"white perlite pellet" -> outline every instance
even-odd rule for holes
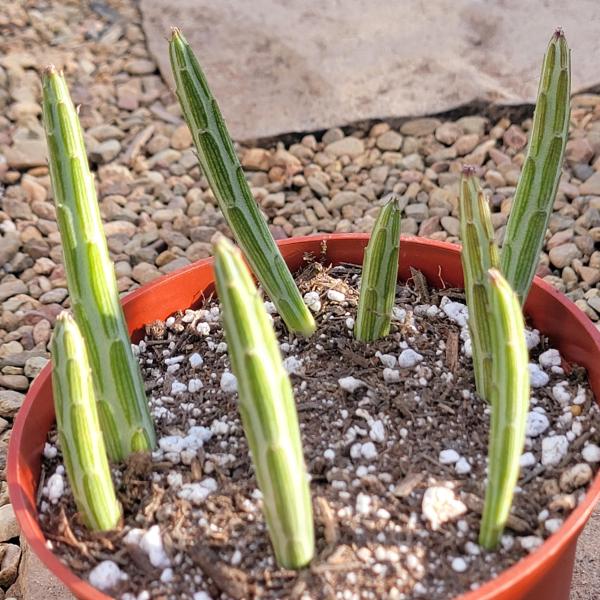
[[[561,362],[561,358],[558,350],[554,349],[549,349],[539,355],[539,362],[541,366],[545,368],[549,368],[555,366],[560,366]]]
[[[376,458],[378,454],[377,450],[375,446],[372,442],[368,442],[362,445],[361,450],[361,455],[364,459],[368,460],[372,460]]]
[[[338,379],[338,383],[341,389],[351,393],[362,387],[366,387],[366,383],[361,380],[351,376]]]
[[[379,359],[383,365],[383,366],[387,368],[392,369],[396,366],[397,360],[395,356],[391,354],[386,354],[376,353],[376,355]]]
[[[313,312],[318,312],[321,308],[321,303],[319,295],[317,291],[312,291],[305,294],[303,298],[308,308]]]
[[[528,350],[532,350],[534,348],[539,344],[541,339],[539,331],[536,329],[530,330],[526,329],[525,332],[526,343]]]
[[[165,552],[159,526],[155,525],[148,529],[148,531],[143,534],[139,544],[140,548],[147,554],[151,564],[155,567],[160,568],[165,568],[171,565],[168,557]]]
[[[423,360],[423,356],[420,354],[409,348],[407,348],[401,352],[398,358],[398,366],[401,368],[411,368],[415,366]]]
[[[203,388],[203,384],[201,380],[199,379],[193,378],[195,379],[191,379],[188,383],[188,391],[191,393],[195,393],[199,391],[199,390]]]
[[[383,369],[383,378],[386,383],[396,383],[400,382],[400,371],[387,367]]]
[[[199,322],[196,327],[197,333],[203,336],[208,336],[210,333],[210,327],[209,323],[205,322]]]
[[[455,470],[457,474],[461,475],[470,473],[472,468],[468,461],[465,457],[461,457],[455,464]]]
[[[479,546],[475,543],[471,541],[467,541],[465,544],[465,551],[470,555],[475,556],[479,555],[481,551]]]
[[[344,302],[345,298],[345,294],[336,290],[328,290],[327,294],[327,298],[331,301],[333,302],[340,303]]]
[[[468,317],[468,310],[466,305],[458,302],[450,301],[447,297],[443,297],[440,306],[449,319],[457,324],[461,327],[465,327],[467,325]]]
[[[452,558],[451,565],[452,569],[456,572],[458,573],[462,573],[466,571],[468,567],[468,564],[463,557],[457,557],[453,559]]]
[[[521,468],[525,468],[530,467],[536,464],[537,464],[537,460],[535,456],[532,452],[527,452],[521,455],[519,463]]]
[[[220,386],[221,390],[227,393],[232,393],[237,391],[237,379],[234,374],[228,371],[224,371],[221,377],[220,382]]]
[[[198,591],[200,592],[195,592],[193,596],[193,600],[212,600],[212,598],[209,594],[204,591]]]
[[[552,518],[554,519],[549,519],[545,521],[544,526],[547,531],[552,534],[556,532],[561,527],[563,523],[563,519],[559,518]]]
[[[187,391],[189,387],[185,384],[175,380],[175,381],[172,382],[171,389],[171,394],[173,395],[177,395]]]
[[[88,578],[89,581],[92,586],[101,590],[106,591],[116,587],[121,581],[128,579],[127,574],[120,570],[119,566],[114,561],[106,560],[100,563],[90,571]]]
[[[526,536],[524,537],[520,537],[519,541],[523,549],[529,552],[532,552],[542,545],[543,539],[537,536]]]
[[[536,411],[532,411],[527,414],[526,431],[526,436],[531,438],[539,436],[549,428],[550,424],[549,420],[546,415]]]
[[[54,459],[57,455],[58,451],[56,447],[46,442],[45,444],[43,453],[45,458],[50,459]]]
[[[381,443],[385,442],[385,430],[383,422],[380,420],[376,420],[371,422],[370,427],[369,436],[374,442]]]
[[[459,453],[452,449],[445,449],[439,452],[439,462],[444,465],[448,465],[457,463],[459,461],[460,457]]]
[[[557,384],[552,387],[552,395],[556,401],[560,403],[563,406],[567,406],[571,400],[571,396],[568,390],[566,389],[567,383],[563,381]]]
[[[395,306],[392,309],[392,320],[400,322],[404,322],[404,321],[406,317],[406,310],[402,308]]]
[[[542,442],[542,464],[545,466],[553,466],[559,464],[562,459],[566,454],[568,450],[569,443],[565,435],[558,435],[557,436],[544,438]]]
[[[178,492],[178,497],[181,499],[190,501],[193,505],[201,505],[210,494],[217,490],[217,483],[215,479],[211,478],[207,478],[198,483],[185,483]]]
[[[291,375],[300,375],[303,370],[303,362],[295,356],[288,356],[283,361],[283,366],[287,373]]]
[[[323,452],[323,456],[326,460],[331,461],[333,461],[335,458],[335,451],[332,449],[328,448]]]
[[[588,444],[583,448],[582,452],[582,456],[585,461],[591,463],[595,463],[600,462],[600,447],[594,444]]]
[[[440,486],[432,486],[425,491],[422,502],[422,517],[429,522],[433,530],[437,530],[439,526],[458,517],[466,512],[467,508],[464,503],[457,498],[453,490]]]
[[[56,472],[49,478],[46,485],[47,491],[47,496],[49,500],[52,504],[56,504],[62,496],[64,492],[65,484],[64,479],[61,473]]]
[[[530,384],[532,388],[537,388],[544,387],[549,381],[549,375],[536,364],[531,362],[529,365]]]
[[[195,369],[200,367],[203,363],[204,362],[202,356],[198,353],[193,353],[189,358],[189,362],[191,367]]]
[[[356,513],[366,515],[371,511],[371,497],[363,493],[358,493],[356,500]]]
[[[173,581],[174,577],[173,569],[169,567],[163,570],[160,577],[161,582],[165,583],[169,583]]]

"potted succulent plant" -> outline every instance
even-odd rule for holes
[[[529,150],[515,196],[502,252],[494,244],[488,206],[472,167],[465,167],[460,189],[461,252],[457,246],[399,237],[401,212],[395,195],[384,202],[371,235],[321,236],[275,243],[252,197],[216,103],[190,47],[177,29],[169,43],[178,96],[204,172],[242,253],[223,237],[214,244],[215,258],[190,266],[133,293],[120,306],[77,118],[63,78],[51,68],[44,75],[44,117],[50,154],[50,168],[74,316],[59,317],[52,342],[53,369],[46,369],[35,382],[16,421],[9,451],[9,488],[17,517],[34,550],[80,598],[212,597],[268,597],[329,597],[343,573],[348,598],[360,593],[361,584],[378,597],[453,597],[475,585],[465,598],[568,598],[576,538],[600,493],[599,479],[579,498],[568,494],[589,483],[596,458],[590,432],[573,455],[586,451],[590,461],[563,464],[570,478],[550,497],[571,515],[545,544],[488,583],[469,579],[468,566],[498,560],[505,566],[513,538],[504,531],[526,526],[510,510],[518,485],[527,433],[546,410],[530,411],[530,378],[550,377],[530,363],[524,315],[559,348],[546,355],[553,373],[563,376],[571,361],[588,369],[588,382],[578,371],[572,376],[593,416],[592,392],[600,395],[600,337],[578,308],[533,276],[558,183],[569,122],[569,52],[562,31],[554,34],[545,58]],[[415,367],[425,358],[407,346],[426,321],[444,312],[455,325],[434,321],[450,338],[436,340],[453,363],[470,361],[457,353],[459,328],[464,350],[471,347],[476,394],[466,389],[454,408],[440,401],[440,406],[475,439],[488,433],[472,430],[461,415],[467,405],[477,406],[479,425],[490,416],[487,471],[484,457],[454,457],[444,448],[439,459],[454,469],[441,484],[426,473],[408,473],[398,482],[387,471],[377,478],[369,465],[380,442],[387,456],[418,451],[402,441],[412,439],[407,427],[426,427],[429,419],[412,415],[424,399],[433,367]],[[227,429],[248,448],[258,489],[247,498],[223,495],[211,510],[257,527],[247,543],[261,570],[288,583],[259,589],[236,566],[249,564],[238,548],[225,566],[222,554],[182,535],[172,510],[159,510],[164,493],[144,499],[139,495],[162,481],[200,523],[193,536],[212,531],[202,510],[225,477],[213,461],[200,462],[204,445]],[[302,422],[293,389],[302,394],[308,389],[313,420],[312,449],[319,445],[318,422],[328,431],[331,406],[346,419],[349,406],[368,424],[371,442],[354,443],[362,428],[347,427],[338,447],[360,464],[349,478],[322,477],[324,461],[339,461],[331,447],[321,459],[310,458],[312,485],[305,465],[308,422]],[[208,389],[189,408],[191,426],[178,422],[186,437],[157,435],[158,422],[167,423],[178,394],[197,394],[204,384],[195,378],[186,386],[168,377],[179,371],[185,357],[171,354],[180,347],[165,330],[188,332],[186,322],[196,327],[193,340],[209,333],[215,338],[204,342]],[[317,332],[313,312],[324,332],[337,331],[336,346],[353,363],[351,376],[338,377],[337,367],[315,372],[312,383],[295,379],[303,361],[292,355],[282,360],[282,346],[322,357],[328,334]],[[469,318],[462,304],[449,299],[419,303],[408,320],[397,303],[404,293],[396,283],[412,276],[427,296],[433,288],[463,285]],[[458,581],[446,588],[435,577],[425,586],[422,540],[431,532],[435,543],[446,544],[442,524],[460,541],[440,556],[450,567],[445,579]],[[153,343],[162,348],[166,371],[156,372],[153,356],[139,358],[146,374],[157,372],[157,386],[169,381],[171,395],[146,402],[141,373],[128,341],[127,324],[140,353]],[[474,539],[464,515],[467,509],[455,478],[472,470],[486,477],[484,501],[472,511],[482,514]],[[56,465],[56,447],[46,447],[46,462],[55,472],[46,482],[39,481],[41,455],[54,415],[63,465]],[[336,518],[326,495],[310,496],[318,478],[321,491],[337,482],[340,502],[352,498],[353,507],[340,507]],[[396,421],[370,416],[379,392],[399,409]],[[213,395],[222,400],[211,428],[202,419],[202,402],[210,403]],[[378,545],[373,558],[355,548],[370,527]],[[469,386],[472,378],[457,369],[445,374],[444,386]],[[314,271],[296,282],[291,274],[304,265],[306,254],[313,254]],[[55,543],[69,566],[89,575],[87,584],[57,559],[47,544]],[[392,501],[373,509],[361,485]],[[186,552],[205,576],[176,574],[186,563]],[[419,529],[411,495],[417,487],[424,517]],[[189,368],[202,368],[202,359],[190,343]],[[174,523],[166,550],[158,523]],[[145,588],[131,592],[138,571],[148,572]],[[315,408],[320,378],[331,395]],[[227,352],[230,370],[209,373]],[[565,452],[543,464],[549,471],[566,459]],[[273,305],[264,303],[244,259]],[[374,363],[386,366],[374,392]],[[341,280],[332,279],[326,267],[340,263]],[[213,543],[227,555],[230,542],[215,536]],[[550,438],[541,451],[549,456],[557,441]],[[345,263],[363,265],[360,280]],[[184,469],[161,474],[166,462]],[[543,540],[526,535],[531,550]],[[70,492],[64,494],[62,472],[67,474]],[[179,311],[170,323],[151,324]],[[255,499],[263,514],[253,512],[249,498]],[[379,579],[381,587],[369,588],[367,579]],[[403,405],[403,394],[410,389],[410,405]],[[324,295],[333,308],[321,311]],[[215,285],[219,304],[209,302]],[[235,389],[238,403],[225,400]],[[37,520],[43,517],[48,543]],[[404,375],[411,385],[397,387]],[[353,528],[355,515],[366,516]],[[205,299],[207,308],[194,312]]]

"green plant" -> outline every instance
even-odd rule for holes
[[[53,395],[59,439],[66,471],[77,507],[90,530],[103,531],[114,529],[121,519],[121,507],[116,498],[97,412],[96,401],[86,347],[77,325],[69,313],[63,312],[57,319],[51,342],[51,350],[53,367],[52,376]]]
[[[570,108],[570,52],[562,30],[558,29],[553,35],[545,55],[528,151],[518,183],[507,226],[501,257],[501,267],[503,273],[524,304],[535,273],[559,182],[563,157],[568,135]]]
[[[381,208],[373,228],[370,240],[365,251],[356,322],[354,329],[354,335],[357,340],[365,342],[370,342],[386,336],[390,331],[391,315],[395,296],[398,267],[398,260],[400,241],[401,208],[397,194],[390,194]]]
[[[461,255],[465,284],[465,291],[469,314],[468,324],[472,345],[473,361],[477,391],[482,398],[489,400],[492,368],[492,343],[489,317],[490,307],[490,283],[488,272],[490,268],[499,268],[499,251],[494,241],[494,234],[489,207],[475,173],[474,167],[465,166],[460,186],[459,205],[460,227],[460,236],[463,246]]]
[[[525,432],[530,393],[528,363],[528,351],[525,338],[525,325],[518,297],[497,269],[489,269],[491,299],[489,315],[492,345],[492,384],[490,388],[491,418],[490,437],[488,449],[488,479],[479,537],[479,544],[491,550],[497,546],[508,517],[519,472],[519,460],[525,443]]]
[[[215,274],[217,291],[222,307],[222,319],[233,372],[237,379],[239,398],[239,409],[245,434],[249,445],[259,487],[263,495],[265,517],[277,560],[282,567],[296,569],[309,563],[314,553],[314,539],[312,509],[308,479],[304,462],[297,413],[289,378],[284,368],[275,334],[260,295],[254,284],[238,250],[223,236],[215,245]]]
[[[49,154],[49,166],[62,244],[69,292],[75,318],[84,338],[92,370],[100,420],[109,457],[113,460],[122,460],[134,451],[150,451],[155,445],[155,435],[139,367],[133,355],[126,325],[121,306],[113,266],[110,260],[96,196],[94,181],[89,169],[81,128],[63,76],[51,66],[45,70],[43,77],[43,118]]]
[[[315,331],[315,321],[304,303],[292,276],[252,195],[217,103],[210,90],[200,66],[188,43],[178,29],[173,29],[169,47],[171,64],[176,84],[176,91],[183,114],[191,132],[198,155],[198,160],[223,213],[252,270],[273,302],[290,331],[308,336]]]

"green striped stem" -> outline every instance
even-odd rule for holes
[[[96,401],[86,347],[76,322],[64,311],[57,319],[51,343],[53,369],[52,374],[53,395],[59,439],[67,475],[77,507],[87,527],[94,531],[104,531],[116,528],[121,518],[121,507],[116,498],[98,417]]]
[[[263,495],[265,517],[277,561],[281,567],[296,569],[306,566],[312,559],[314,552],[314,536],[311,500],[307,474],[303,456],[298,419],[291,384],[283,365],[275,334],[261,298],[243,261],[239,250],[223,237],[215,244],[215,271],[217,292],[222,306],[222,317],[233,371],[238,381],[239,406],[243,427],[248,441],[259,487]]]
[[[92,369],[101,425],[109,456],[113,461],[122,460],[133,452],[151,450],[155,445],[155,435],[139,366],[133,355],[127,328],[120,302],[113,265],[110,260],[96,196],[94,181],[90,171],[79,121],[64,79],[53,67],[48,67],[43,75],[43,116],[49,155],[49,166],[63,250],[68,287],[75,318],[85,341]]]
[[[365,250],[356,322],[354,328],[354,335],[357,340],[364,342],[371,342],[386,336],[389,332],[397,282],[401,213],[398,196],[391,193],[380,210],[372,231],[369,242]]]
[[[519,473],[519,460],[523,451],[530,392],[528,365],[528,352],[525,339],[525,325],[518,297],[498,270],[490,269],[491,310],[489,314],[492,336],[492,373],[493,381],[490,391],[491,414],[490,437],[488,449],[488,479],[479,537],[480,545],[491,550],[497,546],[508,518]]]
[[[527,297],[536,270],[548,223],[552,210],[560,177],[563,158],[568,135],[570,112],[570,52],[562,30],[557,30],[550,41],[544,60],[527,156],[517,186],[507,226],[501,257],[501,270],[523,305]]]
[[[189,45],[179,30],[173,29],[169,47],[171,64],[176,84],[176,92],[185,119],[190,129],[198,155],[198,160],[231,230],[251,268],[275,306],[290,331],[308,336],[314,332],[316,327],[313,317],[304,302],[289,270],[252,195],[217,103],[210,90],[200,66]]]
[[[469,317],[468,321],[471,340],[476,385],[479,396],[489,401],[490,394],[492,362],[491,354],[492,346],[489,317],[490,309],[490,285],[488,273],[489,268],[499,268],[500,258],[498,249],[494,241],[494,235],[489,206],[477,179],[474,167],[464,166],[460,188],[459,205],[460,227],[460,236],[462,243],[461,258],[465,283],[465,291]]]

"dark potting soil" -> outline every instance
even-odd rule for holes
[[[528,332],[533,387],[526,443],[518,487],[509,524],[498,550],[489,553],[476,545],[485,489],[489,407],[475,393],[462,291],[432,291],[417,271],[407,285],[399,285],[391,335],[372,344],[357,343],[352,336],[360,269],[353,266],[324,267],[312,262],[297,279],[318,322],[318,332],[308,340],[289,336],[277,315],[273,314],[282,353],[294,387],[315,512],[317,555],[310,568],[296,573],[276,567],[261,511],[261,502],[236,405],[237,396],[215,300],[199,311],[187,311],[148,325],[146,339],[137,347],[161,447],[152,457],[139,456],[112,469],[125,514],[123,529],[106,535],[91,534],[81,525],[65,477],[54,431],[45,450],[39,496],[40,522],[53,550],[76,573],[121,600],[238,598],[357,599],[448,599],[479,586],[539,547],[560,525],[584,495],[600,460],[600,417],[582,368],[565,364],[538,332]]]

